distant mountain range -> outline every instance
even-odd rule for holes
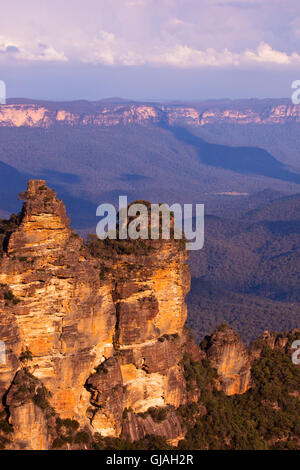
[[[244,125],[249,124],[284,124],[288,122],[295,122],[300,123],[300,106],[292,104],[289,99],[239,100],[222,100],[187,103],[178,102],[168,103],[139,102],[116,99],[110,99],[93,102],[84,101],[62,102],[54,102],[23,99],[9,99],[6,105],[0,106],[0,126],[17,127],[23,126],[48,128],[54,125],[59,125],[109,127],[116,125],[142,124],[146,125],[150,123],[174,125],[178,126],[185,125],[200,127],[210,124],[231,123]]]
[[[9,99],[7,105],[0,105],[0,138],[1,186],[0,215],[17,210],[16,195],[24,189],[27,178],[44,178],[54,187],[66,203],[75,228],[85,231],[93,231],[97,222],[95,211],[98,204],[102,202],[116,203],[120,194],[126,194],[129,200],[145,199],[155,202],[205,203],[207,213],[218,214],[224,210],[229,211],[263,190],[278,191],[284,195],[298,193],[300,189],[300,141],[300,105],[293,105],[287,100],[222,100],[192,103],[138,103],[115,98],[94,102],[83,101],[67,102],[36,101],[24,99]]]

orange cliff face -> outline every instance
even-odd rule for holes
[[[238,335],[230,327],[223,325],[210,336],[205,338],[205,346],[207,357],[210,361],[212,366],[217,369],[219,380],[219,386],[227,395],[242,394],[246,392],[250,387],[251,383],[251,366],[248,352]]]
[[[283,124],[287,122],[300,122],[300,106],[285,102],[281,104],[266,104],[263,108],[249,105],[242,108],[233,104],[219,107],[215,105],[208,106],[164,105],[158,104],[152,105],[140,103],[136,104],[118,104],[108,103],[83,112],[71,111],[61,105],[48,107],[44,105],[34,104],[9,104],[0,106],[0,127],[19,127],[48,128],[54,126],[79,126],[110,127],[120,125],[146,125],[153,124],[186,125],[197,127],[209,124],[227,123],[242,124]]]
[[[15,374],[22,367],[18,357],[27,346],[33,356],[30,366],[32,373],[45,384],[52,394],[51,404],[62,417],[75,417],[84,422],[85,418],[85,410],[89,401],[89,394],[83,386],[87,378],[104,357],[110,355],[113,349],[112,340],[115,323],[115,309],[112,299],[109,283],[100,283],[98,272],[94,268],[94,261],[84,247],[82,240],[69,229],[68,222],[63,204],[57,200],[54,192],[45,186],[45,181],[29,181],[28,189],[24,196],[26,200],[20,224],[9,237],[5,254],[0,261],[0,281],[4,294],[0,303],[0,325],[1,339],[5,342],[7,349],[7,363],[0,367],[0,389],[2,394],[8,389]],[[13,301],[6,300],[8,291]]]
[[[4,249],[0,259],[0,338],[6,344],[6,363],[0,363],[0,393],[4,407],[0,412],[6,413],[14,430],[12,448],[49,448],[54,436],[50,433],[52,416],[75,419],[91,433],[97,432],[104,436],[118,436],[122,430],[132,439],[144,435],[151,428],[175,441],[182,432],[178,419],[171,409],[164,426],[157,427],[151,417],[139,424],[139,432],[134,424],[135,412],[147,411],[152,406],[175,407],[187,401],[182,367],[183,329],[187,313],[184,300],[190,281],[186,252],[174,241],[162,242],[145,253],[118,254],[111,256],[106,249],[96,258],[80,239],[70,228],[63,204],[41,179],[29,182],[27,191],[22,195],[25,200],[22,212],[11,224],[1,241]],[[49,406],[39,406],[39,392],[44,386],[49,392]],[[125,425],[123,414],[126,409],[131,410],[128,417],[130,423]],[[103,266],[107,275],[101,275]],[[27,350],[30,357],[23,356]]]

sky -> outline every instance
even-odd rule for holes
[[[0,80],[5,80],[8,97],[22,97],[59,100],[84,99],[95,100],[110,97],[118,97],[142,100],[191,100],[220,98],[277,97],[287,97],[291,95],[291,83],[300,78],[300,0],[64,0],[1,0],[0,11],[1,18],[0,37]]]

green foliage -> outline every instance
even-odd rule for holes
[[[58,449],[63,447],[65,443],[64,439],[60,438],[62,437],[58,437],[54,439],[52,444],[52,448],[54,449]]]
[[[90,436],[87,432],[83,431],[78,431],[74,438],[74,443],[76,444],[83,445],[87,445],[89,444],[91,440]]]
[[[227,322],[223,322],[217,329],[217,331],[224,332],[229,328],[229,326]]]
[[[50,390],[49,392],[44,385],[42,385],[38,387],[34,396],[33,397],[33,402],[39,407],[43,410],[46,410],[51,407],[51,406],[48,400],[51,396]]]
[[[214,381],[217,377],[217,370],[211,367],[209,361],[205,360],[201,363],[193,360],[191,356],[186,352],[181,363],[184,369],[184,375],[186,382],[187,390],[190,391],[197,388],[197,389],[204,390],[210,385],[214,383]]]
[[[56,417],[56,431],[59,433],[66,432],[70,434],[71,434],[78,430],[80,426],[77,420],[66,418],[68,419],[62,419],[58,417],[57,419]]]
[[[1,421],[0,419],[0,431],[1,431],[6,434],[9,434],[13,432],[13,427],[8,423],[6,419],[2,419]]]
[[[14,299],[14,295],[11,290],[7,290],[4,294],[4,299],[10,301],[12,301]]]
[[[93,446],[95,450],[118,450],[122,451],[129,450],[170,450],[175,449],[168,444],[165,437],[151,435],[147,436],[143,439],[133,442],[127,440],[122,438],[103,438],[99,435],[95,434]]]
[[[32,361],[33,360],[33,356],[31,351],[29,349],[27,345],[25,351],[22,352],[19,358],[20,362]]]
[[[189,314],[188,322],[199,341],[217,325],[224,321],[233,326],[247,342],[262,334],[264,330],[290,330],[299,326],[300,322],[299,257],[300,252],[299,241],[300,222],[299,217],[299,195],[277,199],[268,204],[263,204],[263,193],[257,202],[261,208],[248,212],[246,203],[244,210],[238,213],[219,210],[220,217],[205,215],[205,244],[202,250],[191,254],[192,289],[187,298]]]
[[[162,422],[163,421],[167,418],[168,413],[168,409],[165,407],[150,407],[147,411],[139,413],[138,412],[138,416],[144,419],[145,419],[149,416],[151,416],[153,420],[154,421],[158,423]]]
[[[144,240],[140,239],[136,240],[117,240],[119,239],[113,240],[109,239],[103,240],[98,239],[95,235],[87,235],[87,246],[89,250],[93,257],[98,258],[110,258],[119,255],[147,255],[153,251],[153,244],[151,240]]]
[[[89,434],[83,431],[79,431],[80,425],[76,420],[67,418],[68,419],[62,419],[59,417],[56,418],[55,430],[56,436],[53,441],[52,448],[69,448],[69,447],[88,444],[90,440]],[[89,436],[87,441],[85,435]]]
[[[299,449],[300,431],[300,404],[299,399],[296,395],[300,388],[300,370],[292,363],[291,358],[277,350],[272,350],[265,345],[261,358],[254,363],[252,368],[253,386],[244,395],[227,396],[221,391],[216,390],[213,385],[214,373],[207,361],[200,364],[193,361],[185,354],[184,361],[184,370],[188,383],[198,387],[200,394],[200,401],[179,408],[178,413],[189,428],[185,439],[179,443],[179,449],[255,449],[260,450],[278,448],[291,449]]]
[[[194,337],[200,342],[204,336],[209,334],[219,323],[227,322],[239,332],[245,341],[249,342],[254,338],[260,335],[266,330],[272,331],[273,330],[286,331],[297,327],[300,323],[300,304],[295,302],[290,303],[258,296],[224,289],[198,279],[193,279],[191,292],[187,295],[188,313],[188,326],[192,329]]]
[[[108,272],[109,274],[109,269],[103,265],[101,265],[99,274],[100,280],[105,280],[107,276]]]
[[[9,289],[7,285],[0,285],[2,292],[2,294],[0,291],[0,293],[5,301],[5,306],[18,305],[16,304],[20,303],[20,299],[17,298],[13,293],[11,289]]]
[[[102,374],[100,373],[107,374],[108,374],[108,369],[106,368],[104,363],[103,363],[99,365],[95,368],[97,374]]]
[[[4,450],[6,447],[11,441],[6,437],[0,435],[0,450]]]
[[[168,341],[176,339],[179,337],[178,333],[173,333],[175,334],[164,334],[162,337],[162,338],[167,340]],[[160,341],[160,337],[158,340]]]
[[[152,418],[155,422],[159,423],[163,421],[167,418],[167,409],[164,407],[153,407],[149,408],[148,412]]]

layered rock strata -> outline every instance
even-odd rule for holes
[[[25,370],[49,391],[49,402],[58,417],[77,420],[81,426],[105,436],[119,436],[122,432],[132,439],[143,436],[150,425],[147,420],[144,427],[138,424],[139,432],[132,432],[130,425],[123,426],[125,409],[133,413],[143,413],[152,407],[177,407],[186,401],[185,383],[181,364],[183,344],[183,328],[187,313],[184,298],[189,289],[190,280],[186,253],[179,242],[158,240],[136,252],[134,244],[128,245],[126,253],[115,252],[112,246],[97,244],[98,253],[95,257],[82,240],[70,229],[64,206],[43,180],[31,180],[23,196],[25,200],[21,216],[8,225],[3,242],[3,252],[0,262],[0,338],[6,344],[6,361],[0,364],[0,394],[2,398],[2,411],[16,431],[15,446],[30,448],[47,448],[51,443],[38,408],[28,395],[26,400],[17,400],[10,391],[18,374]],[[168,426],[155,427],[156,431],[168,437]],[[31,431],[38,419],[41,427],[36,433]],[[23,442],[20,432],[24,428]],[[178,425],[178,435],[183,432]],[[177,439],[173,431],[171,439]]]
[[[206,337],[203,343],[206,354],[212,365],[217,370],[219,378],[219,387],[228,395],[241,394],[247,391],[251,384],[251,366],[248,352],[241,340],[234,330],[226,325],[223,325],[210,336]]]
[[[67,103],[64,107],[61,103],[46,103],[42,105],[37,103],[19,104],[8,104],[0,106],[0,127],[16,127],[49,128],[54,126],[109,127],[120,125],[146,125],[153,124],[184,125],[199,127],[218,123],[244,125],[254,124],[258,125],[281,124],[300,121],[300,106],[292,104],[286,100],[276,100],[272,102],[267,100],[259,102],[244,104],[238,102],[215,104],[197,104],[193,106],[181,105],[170,105],[142,103],[108,103],[104,104],[88,103],[84,112]]]

